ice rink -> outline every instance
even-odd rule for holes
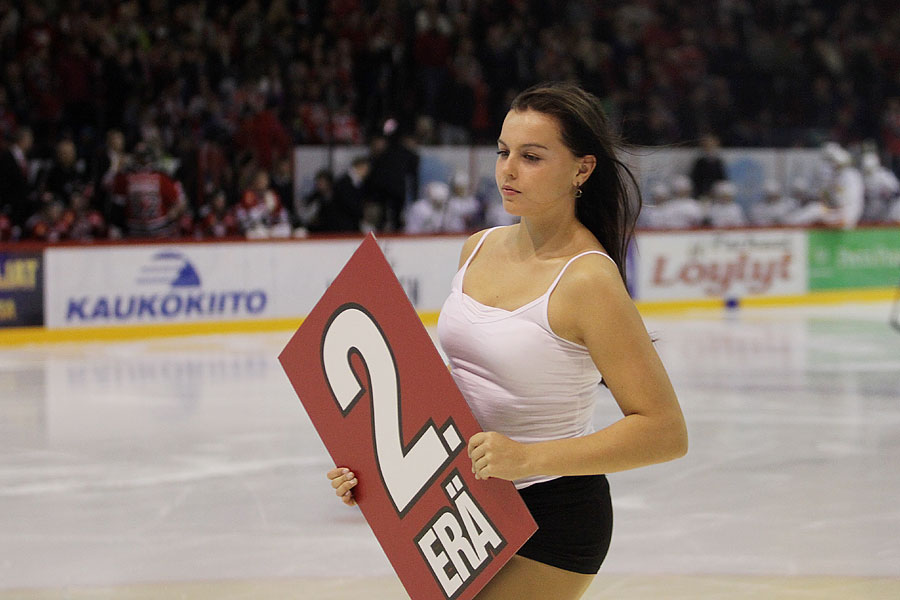
[[[325,478],[330,461],[276,359],[292,332],[165,338],[134,342],[46,344],[0,348],[0,599],[274,599],[403,598],[407,597],[359,511],[340,504]],[[616,520],[610,555],[586,597],[593,599],[900,599],[900,333],[888,327],[888,303],[834,306],[744,309],[732,312],[702,311],[645,319],[674,381],[689,424],[691,449],[680,461],[610,476]],[[619,416],[609,395],[595,413],[598,428]]]

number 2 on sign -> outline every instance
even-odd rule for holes
[[[422,426],[406,446],[403,440],[399,376],[392,350],[381,328],[369,312],[361,305],[350,303],[339,307],[331,317],[323,332],[322,345],[322,362],[327,383],[343,415],[348,415],[367,390],[352,369],[351,359],[354,354],[359,355],[364,362],[372,408],[373,437],[376,460],[384,486],[396,510],[402,517],[418,497],[438,476],[446,465],[462,448],[462,439],[455,425],[450,418],[439,431],[431,418]]]

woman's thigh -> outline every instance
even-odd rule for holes
[[[595,576],[565,570],[516,555],[506,564],[475,598],[475,600],[576,600],[582,597]]]

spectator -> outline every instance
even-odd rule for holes
[[[324,169],[317,172],[314,179],[314,190],[303,198],[302,204],[298,209],[298,216],[301,227],[311,232],[321,231],[326,228],[323,220],[326,206],[330,205],[333,201],[334,191],[334,182],[332,174],[329,170]]]
[[[517,3],[515,11],[502,10],[503,2],[379,2],[304,3],[294,19],[283,2],[209,5],[177,3],[166,12],[152,2],[99,3],[13,3],[3,24],[4,73],[0,94],[0,132],[26,127],[34,132],[34,156],[43,158],[64,136],[73,139],[83,156],[89,156],[92,132],[119,129],[128,144],[154,137],[158,155],[179,156],[184,170],[178,175],[187,196],[199,206],[204,195],[223,188],[230,199],[238,197],[238,165],[270,169],[289,152],[290,143],[359,143],[393,115],[402,115],[397,132],[419,121],[432,123],[434,140],[492,142],[511,94],[543,78],[578,78],[605,100],[613,127],[639,141],[680,143],[700,132],[717,132],[725,145],[813,146],[827,135],[847,142],[878,138],[886,167],[900,174],[900,104],[893,75],[900,65],[900,37],[891,34],[892,4],[854,1],[840,6],[793,2],[775,11],[764,3],[730,2],[728,6],[630,2],[594,11],[590,2],[567,0],[554,9],[541,2]],[[401,175],[376,163],[398,162],[373,152],[373,194],[384,210],[384,228],[399,228],[402,211],[418,190],[413,156],[402,159]],[[1,190],[0,201],[19,227],[38,205],[12,210],[9,188]],[[203,168],[203,148],[178,142],[187,139],[218,140]],[[724,169],[695,182],[695,194],[705,196],[711,183],[725,177]],[[100,209],[107,191],[96,184],[100,174],[90,169]]]
[[[278,119],[273,107],[267,106],[265,97],[260,93],[251,93],[248,108],[248,114],[241,122],[235,141],[237,150],[248,152],[256,164],[267,171],[272,168],[278,160],[289,156],[290,138],[287,131]]]
[[[288,214],[288,218],[292,228],[296,227],[300,225],[295,200],[293,171],[291,158],[287,157],[282,157],[276,163],[271,178],[271,187],[281,201]]]
[[[375,233],[379,232],[384,221],[384,217],[381,205],[375,202],[369,200],[364,203],[362,213],[362,218],[359,225],[359,230],[361,234]]]
[[[466,144],[470,142],[470,134],[475,108],[475,94],[473,90],[463,78],[463,74],[455,71],[445,83],[437,103],[437,118],[439,122],[438,133],[441,145]]]
[[[108,230],[105,220],[100,212],[91,206],[90,198],[80,190],[75,190],[72,194],[69,207],[65,212],[64,218],[68,223],[67,237],[72,240],[81,241],[90,241],[107,238]]]
[[[370,202],[366,185],[370,170],[370,163],[367,157],[360,156],[354,159],[349,170],[336,181],[331,202],[323,203],[321,210],[321,223],[323,231],[334,232],[359,232],[365,205]]]
[[[211,193],[206,201],[200,208],[198,214],[199,220],[198,233],[201,238],[212,239],[230,237],[239,235],[240,229],[234,210],[227,205],[227,197],[224,190],[218,190]]]
[[[250,187],[243,192],[240,202],[235,211],[236,217],[242,234],[249,238],[256,239],[274,237],[291,237],[291,227],[289,215],[277,193],[271,189],[268,171],[260,168],[255,172]]]
[[[70,221],[66,217],[64,203],[49,192],[42,197],[41,209],[26,221],[24,238],[50,243],[55,243],[68,237]]]
[[[407,203],[412,201],[418,189],[418,175],[419,157],[415,147],[415,143],[410,136],[403,135],[398,131],[399,125],[395,120],[388,120],[383,127],[384,134],[375,138],[372,145],[371,174],[369,182],[373,200],[382,206],[385,221],[382,228],[387,231],[402,230],[402,216]]]
[[[20,127],[13,133],[12,144],[0,153],[0,214],[8,215],[11,225],[11,236],[16,237],[15,232],[25,225],[25,222],[37,208],[37,204],[33,201],[30,173],[29,153],[33,144],[33,133],[28,127]]]
[[[125,234],[130,237],[139,238],[151,238],[174,237],[179,230],[180,220],[186,209],[186,201],[180,184],[155,167],[157,158],[150,146],[142,142],[135,149],[133,167],[115,176],[113,187],[114,202],[123,207],[125,228]],[[113,237],[119,234],[113,233]]]
[[[736,201],[737,189],[733,182],[727,181],[719,181],[714,184],[711,191],[711,201],[706,211],[705,223],[714,228],[733,227],[741,227],[746,225],[747,221],[742,209]]]
[[[720,145],[719,140],[715,135],[707,134],[701,140],[702,153],[694,160],[690,175],[693,185],[694,192],[701,200],[711,195],[713,186],[720,181],[726,180],[727,176],[724,162],[720,154]]]
[[[14,240],[13,233],[13,227],[11,219],[6,214],[0,213],[0,242],[6,242]]]
[[[70,206],[73,193],[77,190],[93,198],[93,188],[84,161],[78,159],[76,146],[72,140],[64,139],[56,144],[54,160],[49,167],[41,172],[37,186],[39,196],[49,192],[66,206]]]
[[[111,193],[116,176],[125,169],[128,158],[125,152],[125,136],[119,129],[111,129],[106,133],[105,143],[96,154],[92,164],[92,183],[94,191],[93,203],[95,208],[101,210],[109,222],[114,222],[121,227],[124,221],[124,214],[114,214],[116,205],[112,202],[112,197]]]

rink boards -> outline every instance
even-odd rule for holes
[[[86,331],[116,335],[214,331],[292,327],[306,316],[361,241],[361,236],[304,240],[117,244],[82,246],[7,246],[0,249],[0,342],[28,341],[46,332]],[[884,227],[853,230],[757,229],[639,232],[629,255],[629,283],[633,295],[643,309],[812,301],[824,299],[890,300],[900,278],[900,229]],[[426,322],[432,322],[446,297],[465,236],[379,236],[379,243],[415,307]]]

